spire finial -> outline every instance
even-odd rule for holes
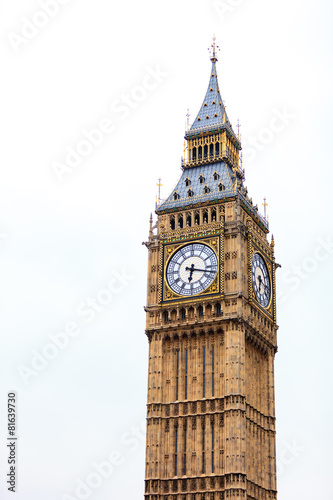
[[[163,185],[161,182],[161,178],[159,178],[158,181],[158,183],[156,184],[158,188],[158,195],[157,202],[157,206],[158,208],[161,204],[161,188]]]
[[[239,119],[238,120],[237,124],[238,134],[238,138],[240,141],[240,129],[241,125]]]
[[[266,221],[268,221],[267,212],[267,208],[268,204],[266,198],[263,199],[264,203],[262,204],[264,208],[264,217]]]
[[[189,123],[190,115],[189,109],[187,109],[186,120],[187,118],[186,123],[186,131],[188,131],[190,127]]]
[[[211,56],[210,60],[213,62],[215,62],[218,60],[217,57],[216,53],[221,49],[218,48],[220,47],[216,45],[216,37],[214,33],[213,38],[213,42],[210,49],[208,49],[210,52]]]
[[[149,237],[150,239],[153,235],[153,217],[151,212],[149,222]]]

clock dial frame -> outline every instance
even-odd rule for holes
[[[253,254],[252,261],[252,283],[254,292],[256,299],[263,308],[267,309],[270,305],[272,296],[271,287],[271,283],[268,268],[264,259],[260,253],[257,252]]]
[[[195,296],[203,292],[213,283],[218,271],[218,259],[213,249],[209,246],[203,243],[196,242],[187,244],[177,249],[171,256],[166,267],[166,280],[169,287],[174,293],[183,297],[190,297]]]

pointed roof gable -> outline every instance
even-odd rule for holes
[[[233,130],[227,114],[223,100],[219,88],[216,63],[217,59],[215,52],[215,48],[211,59],[212,63],[211,73],[209,83],[204,100],[195,120],[190,128],[186,133],[186,136],[190,136],[197,133],[215,131],[220,128],[227,128],[234,136],[237,141],[237,137]]]
[[[220,92],[218,82],[216,66],[216,62],[213,60],[210,79],[206,94],[199,112],[193,124],[190,129],[192,132],[202,128],[209,129],[216,129],[217,125],[230,124],[225,108]]]

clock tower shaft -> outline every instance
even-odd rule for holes
[[[173,192],[156,210],[157,220],[154,226],[151,218],[148,242],[148,280],[146,314],[146,332],[149,342],[145,495],[146,500],[176,500],[259,499],[272,500],[276,498],[274,363],[277,327],[276,322],[274,241],[267,242],[268,224],[248,197],[239,161],[240,141],[233,131],[225,110],[218,86],[214,43],[210,81],[203,104],[193,125],[185,137],[189,145],[187,158],[182,161],[183,174]],[[211,253],[217,261],[216,271],[205,252]]]

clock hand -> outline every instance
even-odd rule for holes
[[[193,268],[191,269],[187,267],[186,266],[185,270],[191,270],[201,272],[206,272],[215,273],[216,271],[209,270],[205,269],[207,270]]]
[[[263,281],[262,280],[261,276],[258,277],[259,285],[259,293],[261,293],[261,285],[263,285],[264,289],[264,291],[266,287]]]
[[[194,269],[194,263],[193,265],[192,263],[191,268],[187,267],[185,269],[186,271],[190,271],[190,275],[188,279],[190,283],[192,281],[192,277]]]

